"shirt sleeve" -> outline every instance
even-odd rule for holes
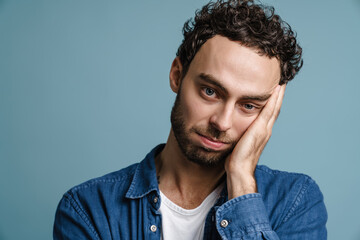
[[[77,202],[73,199],[71,195],[67,193],[62,199],[59,204],[56,212],[54,225],[53,232],[53,240],[71,240],[75,239],[79,240],[92,239],[96,240],[100,239],[89,218],[85,212]]]
[[[273,228],[271,225],[262,197],[260,193],[247,194],[230,200],[221,205],[216,212],[216,227],[222,239],[258,239],[277,240],[281,239],[292,240],[321,240],[327,238],[326,227],[327,214],[322,195],[318,187],[313,180],[311,183],[303,186],[303,187],[292,202],[291,207],[287,208],[285,212],[279,212],[281,220],[279,224]]]

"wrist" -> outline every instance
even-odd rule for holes
[[[247,175],[243,174],[243,175],[236,176],[232,175],[227,175],[227,179],[228,197],[229,200],[240,196],[252,193],[257,193],[257,186],[256,181],[254,175]]]

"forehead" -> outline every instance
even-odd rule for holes
[[[229,40],[230,39],[218,35],[206,41],[195,56],[189,67],[188,73],[194,77],[198,76],[201,74],[208,74],[214,76],[224,87],[235,90],[239,93],[243,92],[256,94],[261,93],[269,93],[278,85],[280,78],[280,62],[275,58],[270,58],[264,55],[260,55],[255,49],[246,47],[237,42]]]

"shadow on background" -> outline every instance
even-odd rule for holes
[[[356,0],[354,1],[355,3],[359,8],[360,11],[360,0]],[[0,0],[0,4],[1,2],[1,0]]]
[[[0,14],[2,12],[4,4],[4,0],[0,0]],[[1,237],[0,235],[0,240],[3,240]]]
[[[360,238],[360,231],[357,236],[358,237],[356,237],[353,239],[351,240],[359,240]],[[359,8],[360,6],[360,0],[359,2]],[[0,239],[1,240],[1,236]]]

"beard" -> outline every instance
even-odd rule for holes
[[[181,100],[181,92],[179,91],[176,97],[176,99],[171,112],[171,119],[172,129],[175,137],[177,141],[179,147],[186,158],[190,161],[198,164],[203,166],[212,167],[216,167],[220,165],[223,165],[226,159],[232,152],[237,142],[227,136],[226,132],[220,131],[214,127],[210,125],[206,127],[198,126],[193,126],[190,130],[186,130],[184,115]],[[193,133],[208,137],[213,138],[231,145],[229,148],[221,151],[217,151],[204,147],[195,145],[190,138],[190,133]]]

